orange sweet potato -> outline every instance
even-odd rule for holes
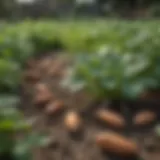
[[[96,118],[101,121],[115,128],[124,128],[125,124],[125,121],[123,117],[119,114],[115,112],[103,109],[99,109],[95,114]]]
[[[46,111],[45,109],[46,114],[50,115],[54,115],[58,113],[64,109],[64,105],[62,101],[58,100],[57,100],[50,102],[46,107]]]
[[[120,135],[116,133],[112,132],[106,132],[102,133],[99,133],[96,138],[96,142],[99,147],[107,151],[108,152],[119,155],[123,156],[136,155],[138,154],[138,148],[135,142]]]
[[[156,114],[154,112],[150,111],[142,111],[140,112],[134,117],[133,122],[135,125],[146,125],[152,122],[156,119]]]

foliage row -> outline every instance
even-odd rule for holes
[[[91,53],[102,52],[108,47],[122,54],[130,53],[135,54],[158,55],[160,48],[160,21],[149,21],[143,22],[137,21],[133,22],[121,21],[108,21],[100,20],[87,22],[87,21],[63,22],[59,22],[41,21],[37,22],[31,21],[26,21],[21,23],[15,24],[1,24],[0,33],[0,70],[1,78],[0,83],[1,91],[9,90],[12,91],[16,90],[18,84],[21,76],[22,64],[30,57],[43,53],[43,54],[49,51],[53,51],[58,49],[62,49],[67,52],[71,53],[84,52],[88,54]]]

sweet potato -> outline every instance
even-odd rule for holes
[[[96,138],[96,142],[98,146],[108,152],[119,155],[123,156],[136,155],[138,154],[138,148],[135,142],[120,135],[116,133],[112,132],[105,132],[103,133],[99,133]]]
[[[124,128],[125,124],[125,121],[123,117],[119,114],[115,112],[103,109],[99,109],[95,114],[96,118],[101,121],[115,128]]]
[[[64,109],[64,105],[62,101],[58,100],[54,101],[53,101],[49,103],[46,107],[46,111],[45,109],[46,114],[51,115],[55,115],[56,114]]]
[[[80,116],[74,111],[69,111],[66,115],[64,121],[66,127],[69,131],[74,132],[78,131],[81,127],[82,123]]]
[[[156,118],[156,114],[154,112],[150,111],[143,111],[139,112],[134,118],[133,121],[134,125],[145,125],[149,124],[155,120]]]
[[[41,105],[45,104],[54,99],[54,97],[52,91],[47,87],[48,86],[42,83],[40,83],[36,85],[35,88],[35,93],[34,102],[36,105],[40,105],[43,104]]]

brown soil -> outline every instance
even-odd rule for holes
[[[21,91],[22,108],[27,118],[36,118],[36,121],[33,127],[33,129],[47,133],[52,138],[52,142],[45,148],[37,149],[34,154],[34,160],[121,160],[130,159],[159,160],[160,156],[160,145],[158,146],[159,142],[156,137],[153,130],[154,124],[150,127],[146,127],[142,130],[132,129],[129,135],[126,135],[126,129],[116,129],[111,126],[104,125],[101,121],[97,121],[92,114],[92,110],[88,110],[89,106],[95,101],[91,97],[82,92],[81,93],[71,94],[68,90],[61,87],[59,83],[65,76],[65,72],[67,67],[72,64],[69,58],[63,55],[50,55],[37,60],[30,60],[27,64],[26,70],[22,82],[22,93]],[[101,150],[97,145],[95,141],[95,137],[99,132],[111,130],[127,137],[131,138],[138,145],[139,149],[139,153],[137,157],[132,157],[126,158],[108,154]],[[67,112],[68,111],[74,111],[78,113],[81,118],[82,128],[76,133],[70,133],[66,127],[64,122],[64,118]],[[36,105],[34,100],[36,95],[35,86],[40,83],[44,83],[51,90],[53,94],[53,98],[49,100],[45,101],[44,105]],[[60,113],[56,110],[50,114],[46,114],[51,111],[46,111],[46,107],[48,103],[58,100],[64,103]],[[25,75],[27,70],[27,76]],[[104,104],[103,107],[107,107]]]

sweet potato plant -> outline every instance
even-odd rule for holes
[[[22,66],[23,66],[27,59],[36,55],[43,54],[54,51],[58,49],[62,49],[66,53],[71,53],[76,54],[80,52],[84,52],[87,54],[93,54],[104,49],[109,46],[121,54],[126,54],[130,53],[135,54],[144,54],[149,55],[153,58],[153,56],[158,56],[160,48],[159,43],[160,42],[159,21],[136,21],[132,22],[112,20],[97,20],[96,23],[93,21],[69,21],[65,22],[49,21],[32,21],[28,20],[20,23],[11,24],[7,23],[1,24],[0,33],[0,70],[6,70],[5,75],[1,74],[0,84],[0,88],[7,91],[11,90],[12,92],[15,91],[19,83]],[[154,77],[158,78],[158,72],[159,68],[155,67],[157,68],[155,72]],[[153,65],[159,63],[156,57],[156,63],[153,59]]]
[[[105,99],[105,98],[114,99],[131,99],[138,98],[146,89],[151,88],[157,88],[159,84],[159,78],[156,74],[156,70],[159,64],[154,62],[150,55],[144,54],[130,54],[132,53],[121,54],[111,48],[110,48],[104,52],[102,52],[95,54],[80,54],[76,56],[73,66],[70,69],[68,73],[68,77],[64,80],[62,84],[68,86],[75,91],[80,89],[84,89],[90,92],[94,97]]]

